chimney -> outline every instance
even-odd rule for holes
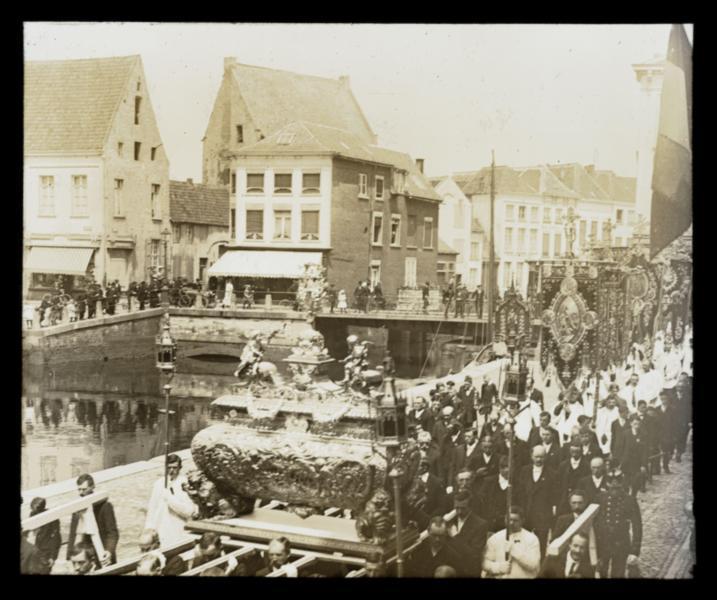
[[[237,61],[235,57],[225,57],[224,60],[224,69],[226,70],[235,65]]]
[[[415,161],[417,166],[419,170],[423,175],[424,172],[424,165],[425,159],[421,158],[417,158]]]
[[[191,178],[187,178],[186,182],[191,185],[193,185],[193,179]]]
[[[350,86],[350,81],[349,76],[345,75],[339,76],[339,81],[342,85],[343,86],[347,88]]]

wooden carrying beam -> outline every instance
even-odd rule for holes
[[[67,503],[47,510],[37,515],[22,520],[21,527],[23,531],[30,531],[41,527],[46,524],[83,510],[91,506],[96,503],[108,498],[108,491],[96,492],[90,495],[78,498]]]
[[[286,565],[277,570],[270,573],[265,576],[268,577],[287,577],[287,567],[292,566],[298,570],[300,568],[316,562],[317,558],[314,556],[303,556],[297,560]]]
[[[570,526],[562,535],[551,542],[548,547],[547,554],[553,556],[558,556],[568,545],[572,537],[577,533],[588,529],[599,512],[600,505],[596,504],[591,504]]]
[[[135,571],[139,562],[143,555],[141,554],[131,558],[103,568],[96,571],[92,571],[90,575],[120,575],[130,573]],[[198,538],[192,535],[185,540],[164,548],[160,548],[160,551],[168,558],[175,556],[193,548]]]
[[[339,553],[329,554],[316,551],[297,549],[292,548],[291,555],[314,557],[320,561],[335,563],[358,566],[362,566],[366,563],[364,559],[343,555]],[[268,549],[268,543],[251,542],[247,542],[235,540],[227,540],[222,542],[222,545],[228,547],[236,547],[249,546],[262,551]]]
[[[237,559],[255,552],[255,549],[251,547],[243,547],[221,556],[213,560],[193,568],[181,574],[180,576],[193,576],[201,574],[203,571],[216,566],[222,566],[232,557]]]

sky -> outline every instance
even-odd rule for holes
[[[517,167],[562,162],[593,164],[625,176],[634,176],[640,110],[638,85],[631,65],[666,55],[670,25],[450,25],[126,23],[33,23],[24,26],[24,60],[47,60],[141,55],[150,97],[169,159],[171,179],[201,181],[202,140],[222,77],[224,57],[232,56],[242,63],[332,78],[348,74],[353,91],[381,145],[425,159],[425,172],[432,177],[489,166],[493,149],[497,164]],[[687,25],[687,35],[692,42],[693,28]]]

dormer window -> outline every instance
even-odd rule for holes
[[[237,125],[236,128],[236,142],[239,143],[243,143],[243,126],[241,125]]]
[[[140,112],[142,98],[140,96],[136,96],[135,98],[134,109],[134,122],[137,126],[139,124]]]

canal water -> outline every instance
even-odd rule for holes
[[[117,466],[150,459],[164,453],[164,399],[160,397],[98,394],[52,391],[39,398],[24,399],[22,415],[21,484],[23,491],[76,477],[83,472],[94,472]],[[170,398],[169,428],[170,451],[188,448],[194,435],[200,430],[212,423],[210,398]]]

